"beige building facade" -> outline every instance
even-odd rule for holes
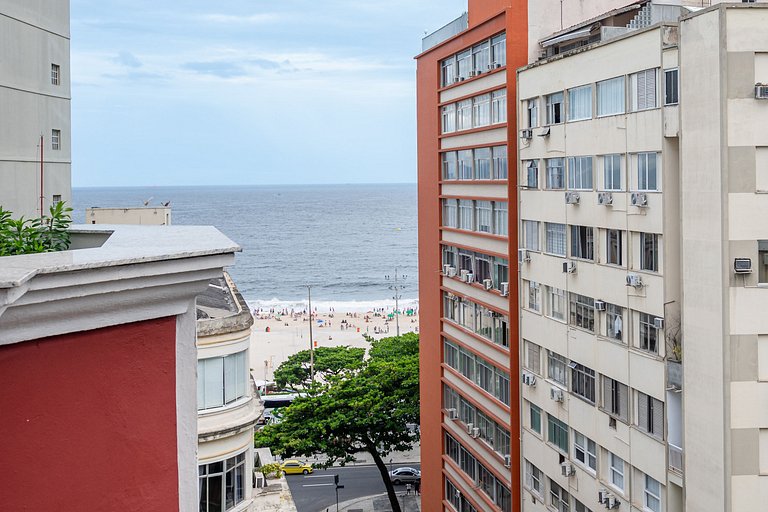
[[[32,2],[25,0],[0,0],[0,68],[0,171],[0,206],[13,212],[14,217],[35,217],[47,212],[51,205],[59,201],[71,202],[71,170],[70,59],[69,0],[43,0]]]
[[[86,208],[86,223],[93,224],[121,224],[144,225],[171,225],[171,206],[146,206],[144,207],[128,207],[124,208],[114,207],[94,207]]]

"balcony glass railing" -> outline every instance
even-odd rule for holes
[[[674,471],[682,475],[683,473],[683,449],[672,444],[668,444],[669,460],[669,468]]]

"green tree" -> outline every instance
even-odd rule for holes
[[[320,347],[314,350],[314,366],[315,378],[322,382],[326,382],[345,373],[357,371],[362,367],[365,354],[365,348],[355,348],[344,346],[337,347]],[[282,363],[274,373],[275,384],[281,388],[287,387],[307,389],[310,385],[311,359],[310,350],[304,350],[290,356],[286,361]]]
[[[64,202],[60,202],[50,207],[48,215],[41,218],[27,219],[21,218],[13,219],[10,212],[0,207],[0,256],[59,251],[68,249],[70,244],[70,235],[68,229],[71,224],[71,218],[70,213],[72,209],[65,206]]]
[[[320,467],[329,467],[336,463],[343,465],[353,460],[355,454],[364,452],[371,455],[385,484],[393,512],[401,511],[384,459],[391,452],[409,450],[419,437],[419,431],[408,427],[419,422],[419,380],[418,335],[409,333],[402,336],[373,341],[367,360],[358,371],[342,373],[329,379],[325,384],[318,383],[312,393],[298,398],[283,411],[282,422],[269,425],[255,434],[256,446],[269,446],[273,452],[284,457],[326,455],[327,459]]]

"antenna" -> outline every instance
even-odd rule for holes
[[[387,288],[394,291],[395,308],[396,330],[396,335],[400,337],[399,316],[399,301],[402,297],[399,292],[407,287],[403,284],[398,284],[398,280],[403,281],[407,280],[407,275],[398,275],[398,268],[396,265],[393,276],[385,275],[385,279],[393,283]]]

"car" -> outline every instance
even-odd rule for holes
[[[283,462],[280,466],[280,470],[285,474],[303,474],[305,475],[313,472],[312,466],[294,459],[290,459]]]
[[[400,467],[389,472],[389,477],[393,484],[398,485],[402,483],[409,483],[413,482],[420,481],[421,476],[421,472],[417,469],[410,467]]]

